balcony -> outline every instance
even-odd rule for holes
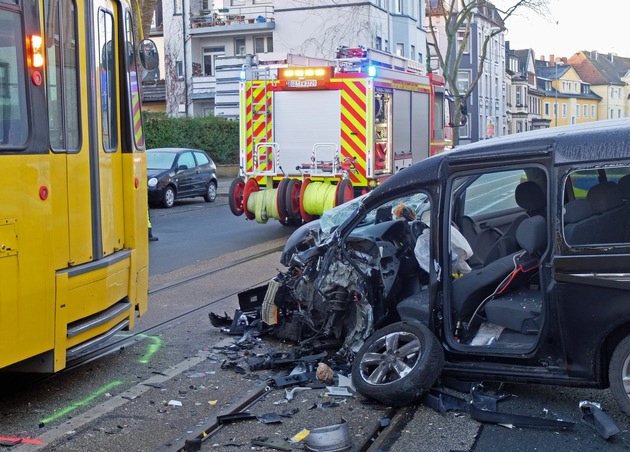
[[[214,99],[216,94],[216,78],[213,76],[197,76],[193,75],[192,80],[192,90],[191,97],[198,100],[205,99]]]
[[[225,32],[232,33],[240,31],[256,31],[274,29],[275,27],[273,6],[254,6],[233,7],[211,10],[199,9],[195,10],[193,5],[190,16],[190,34],[196,34],[218,33]]]

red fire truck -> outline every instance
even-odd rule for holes
[[[445,95],[444,78],[431,74],[426,76],[420,63],[373,49],[340,47],[335,62],[320,66],[289,66],[274,68],[261,64],[243,69],[248,75],[240,84],[240,174],[230,185],[229,202],[232,213],[262,223],[273,217],[285,224],[297,224],[309,221],[324,211],[372,189],[391,174],[444,149],[450,142],[445,132]]]

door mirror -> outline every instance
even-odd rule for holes
[[[140,62],[144,69],[151,71],[157,69],[159,64],[159,56],[156,44],[151,39],[146,39],[141,41],[138,49]]]

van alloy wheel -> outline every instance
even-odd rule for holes
[[[610,389],[615,399],[623,412],[630,416],[630,335],[619,343],[615,349],[611,358],[609,368],[609,377]]]
[[[414,402],[433,385],[441,373],[444,361],[443,349],[435,336],[425,325],[418,322],[397,322],[373,333],[365,342],[355,357],[352,370],[352,380],[358,392],[389,406],[404,406]]]

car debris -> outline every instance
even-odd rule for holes
[[[594,429],[600,436],[606,440],[620,432],[620,430],[611,417],[602,410],[601,404],[595,402],[585,401],[580,401],[579,406],[582,413],[581,422],[586,425]]]
[[[352,446],[347,422],[342,418],[340,423],[324,427],[311,429],[309,434],[301,441],[307,450],[317,452],[340,452],[349,450]]]
[[[260,446],[268,448],[282,451],[286,451],[288,452],[292,450],[292,449],[288,442],[278,438],[260,437],[251,440],[250,442],[252,446]]]
[[[297,393],[302,391],[311,390],[311,388],[299,386],[297,386],[289,390],[285,390],[285,397],[287,401],[289,401],[293,400],[293,399]]]

